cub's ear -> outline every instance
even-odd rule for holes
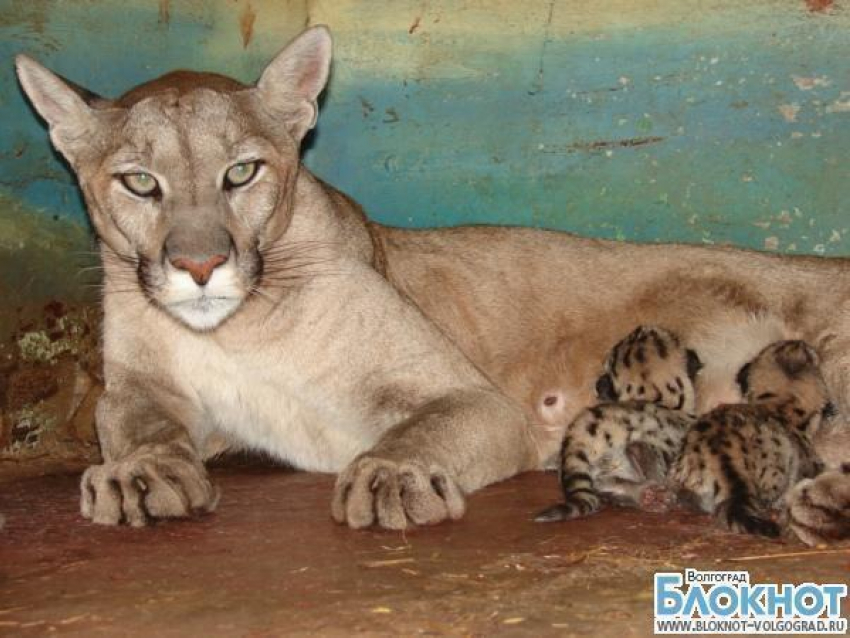
[[[741,367],[736,376],[736,382],[738,385],[742,396],[746,396],[749,390],[749,374],[752,366],[751,362]]]
[[[704,366],[697,353],[691,349],[686,350],[687,363],[686,361],[687,374],[692,383],[695,380],[696,376]]]
[[[315,26],[305,31],[282,50],[265,69],[256,85],[261,99],[272,112],[282,117],[296,141],[300,141],[309,129],[314,128],[318,115],[317,98],[326,85],[329,73],[332,54],[332,42],[329,30],[324,26]]]
[[[802,341],[796,340],[784,342],[776,351],[775,356],[776,362],[789,378],[795,378],[805,371],[816,367],[819,363],[817,354],[809,345]]]
[[[607,402],[616,402],[618,398],[616,393],[611,375],[606,373],[597,378],[595,389],[597,397],[600,401]]]
[[[52,72],[28,56],[21,54],[15,57],[17,74],[22,88],[37,111],[49,125],[52,143],[72,162],[75,154],[74,141],[85,142],[95,123],[94,110],[88,105],[83,97],[86,92]]]
[[[830,419],[838,416],[839,412],[835,404],[830,401],[826,403],[822,410],[821,414],[824,419]]]

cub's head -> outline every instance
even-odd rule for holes
[[[647,401],[672,409],[693,412],[695,408],[694,380],[702,365],[695,351],[685,348],[675,334],[662,328],[650,326],[640,326],[614,346],[605,363],[605,370],[596,383],[597,396],[602,401]]]
[[[787,417],[793,425],[812,434],[819,428],[822,420],[833,415],[835,409],[829,399],[828,391],[820,369],[820,361],[816,351],[803,341],[795,340],[774,342],[761,351],[753,360],[742,367],[737,376],[737,381],[744,399],[751,403],[776,403],[787,404]]]
[[[23,54],[16,59],[19,81],[35,108],[49,125],[51,140],[76,172],[94,228],[117,262],[127,268],[121,284],[136,283],[153,303],[194,330],[212,330],[239,308],[256,286],[263,271],[265,249],[284,233],[289,223],[301,140],[317,119],[317,99],[327,80],[331,56],[331,38],[325,27],[316,27],[302,33],[271,62],[253,87],[215,74],[177,71],[137,87],[117,99],[103,99],[67,82]]]

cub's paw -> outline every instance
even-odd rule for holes
[[[365,528],[374,524],[387,529],[405,529],[411,523],[418,525],[436,524],[446,519],[459,519],[465,512],[465,503],[463,495],[450,474],[438,466],[429,466],[413,461],[397,462],[366,455],[357,458],[337,478],[332,503],[332,516],[339,523],[346,523],[353,528]]]
[[[209,480],[203,464],[190,452],[171,446],[144,446],[123,460],[90,467],[83,474],[81,482],[81,511],[83,516],[98,524],[110,525],[125,524],[135,527],[143,526],[159,518],[175,518],[211,512],[217,505],[219,493]]]
[[[641,510],[655,513],[667,513],[674,509],[678,503],[678,501],[675,491],[663,484],[649,484],[640,492],[639,507]]]

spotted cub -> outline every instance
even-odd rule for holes
[[[541,512],[535,520],[541,522],[560,521],[589,515],[601,509],[601,494],[620,504],[651,506],[643,499],[652,492],[647,487],[662,483],[672,461],[679,452],[685,433],[695,420],[691,413],[695,406],[694,379],[701,365],[696,353],[684,347],[676,335],[659,327],[641,326],[616,345],[607,358],[604,369],[596,384],[597,396],[602,403],[581,412],[567,427],[560,450],[559,479],[565,500]]]
[[[801,479],[814,476],[820,472],[821,464],[812,447],[811,440],[825,415],[832,409],[816,353],[803,341],[780,341],[768,346],[739,371],[737,380],[746,403],[723,405],[700,417],[687,434],[682,452],[671,468],[669,478],[699,510],[715,514],[721,523],[733,530],[768,536],[777,536],[781,529],[768,512],[780,504],[788,491]]]
[[[839,468],[826,471],[812,479],[805,479],[796,485],[786,499],[785,523],[787,530],[808,545],[818,545],[836,541],[850,539],[850,463],[845,463]]]

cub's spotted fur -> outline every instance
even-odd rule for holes
[[[845,463],[840,468],[824,472],[815,478],[800,481],[789,494],[786,502],[785,521],[787,529],[808,545],[818,545],[850,538],[850,463]]]
[[[641,326],[614,347],[605,364],[605,371],[596,384],[598,397],[605,403],[586,409],[567,427],[560,452],[559,479],[564,495],[564,502],[548,508],[535,518],[541,522],[559,521],[590,515],[601,508],[601,493],[620,503],[634,505],[640,503],[648,485],[662,483],[671,462],[679,452],[684,435],[695,419],[690,413],[694,408],[693,381],[701,365],[695,353],[683,347],[677,336],[662,328]]]
[[[640,326],[615,345],[605,363],[605,371],[596,382],[596,392],[599,399],[605,402],[643,401],[690,413],[694,411],[696,401],[693,381],[703,365],[694,351],[683,347],[678,337],[670,331],[653,326]]]
[[[800,480],[818,474],[822,466],[812,447],[811,438],[819,428],[823,417],[831,409],[816,353],[803,341],[779,341],[768,346],[738,373],[738,382],[746,403],[721,406],[701,417],[687,434],[682,454],[673,465],[669,477],[699,509],[716,515],[723,524],[733,530],[777,537],[780,526],[769,517],[768,510],[780,504],[787,492]]]

